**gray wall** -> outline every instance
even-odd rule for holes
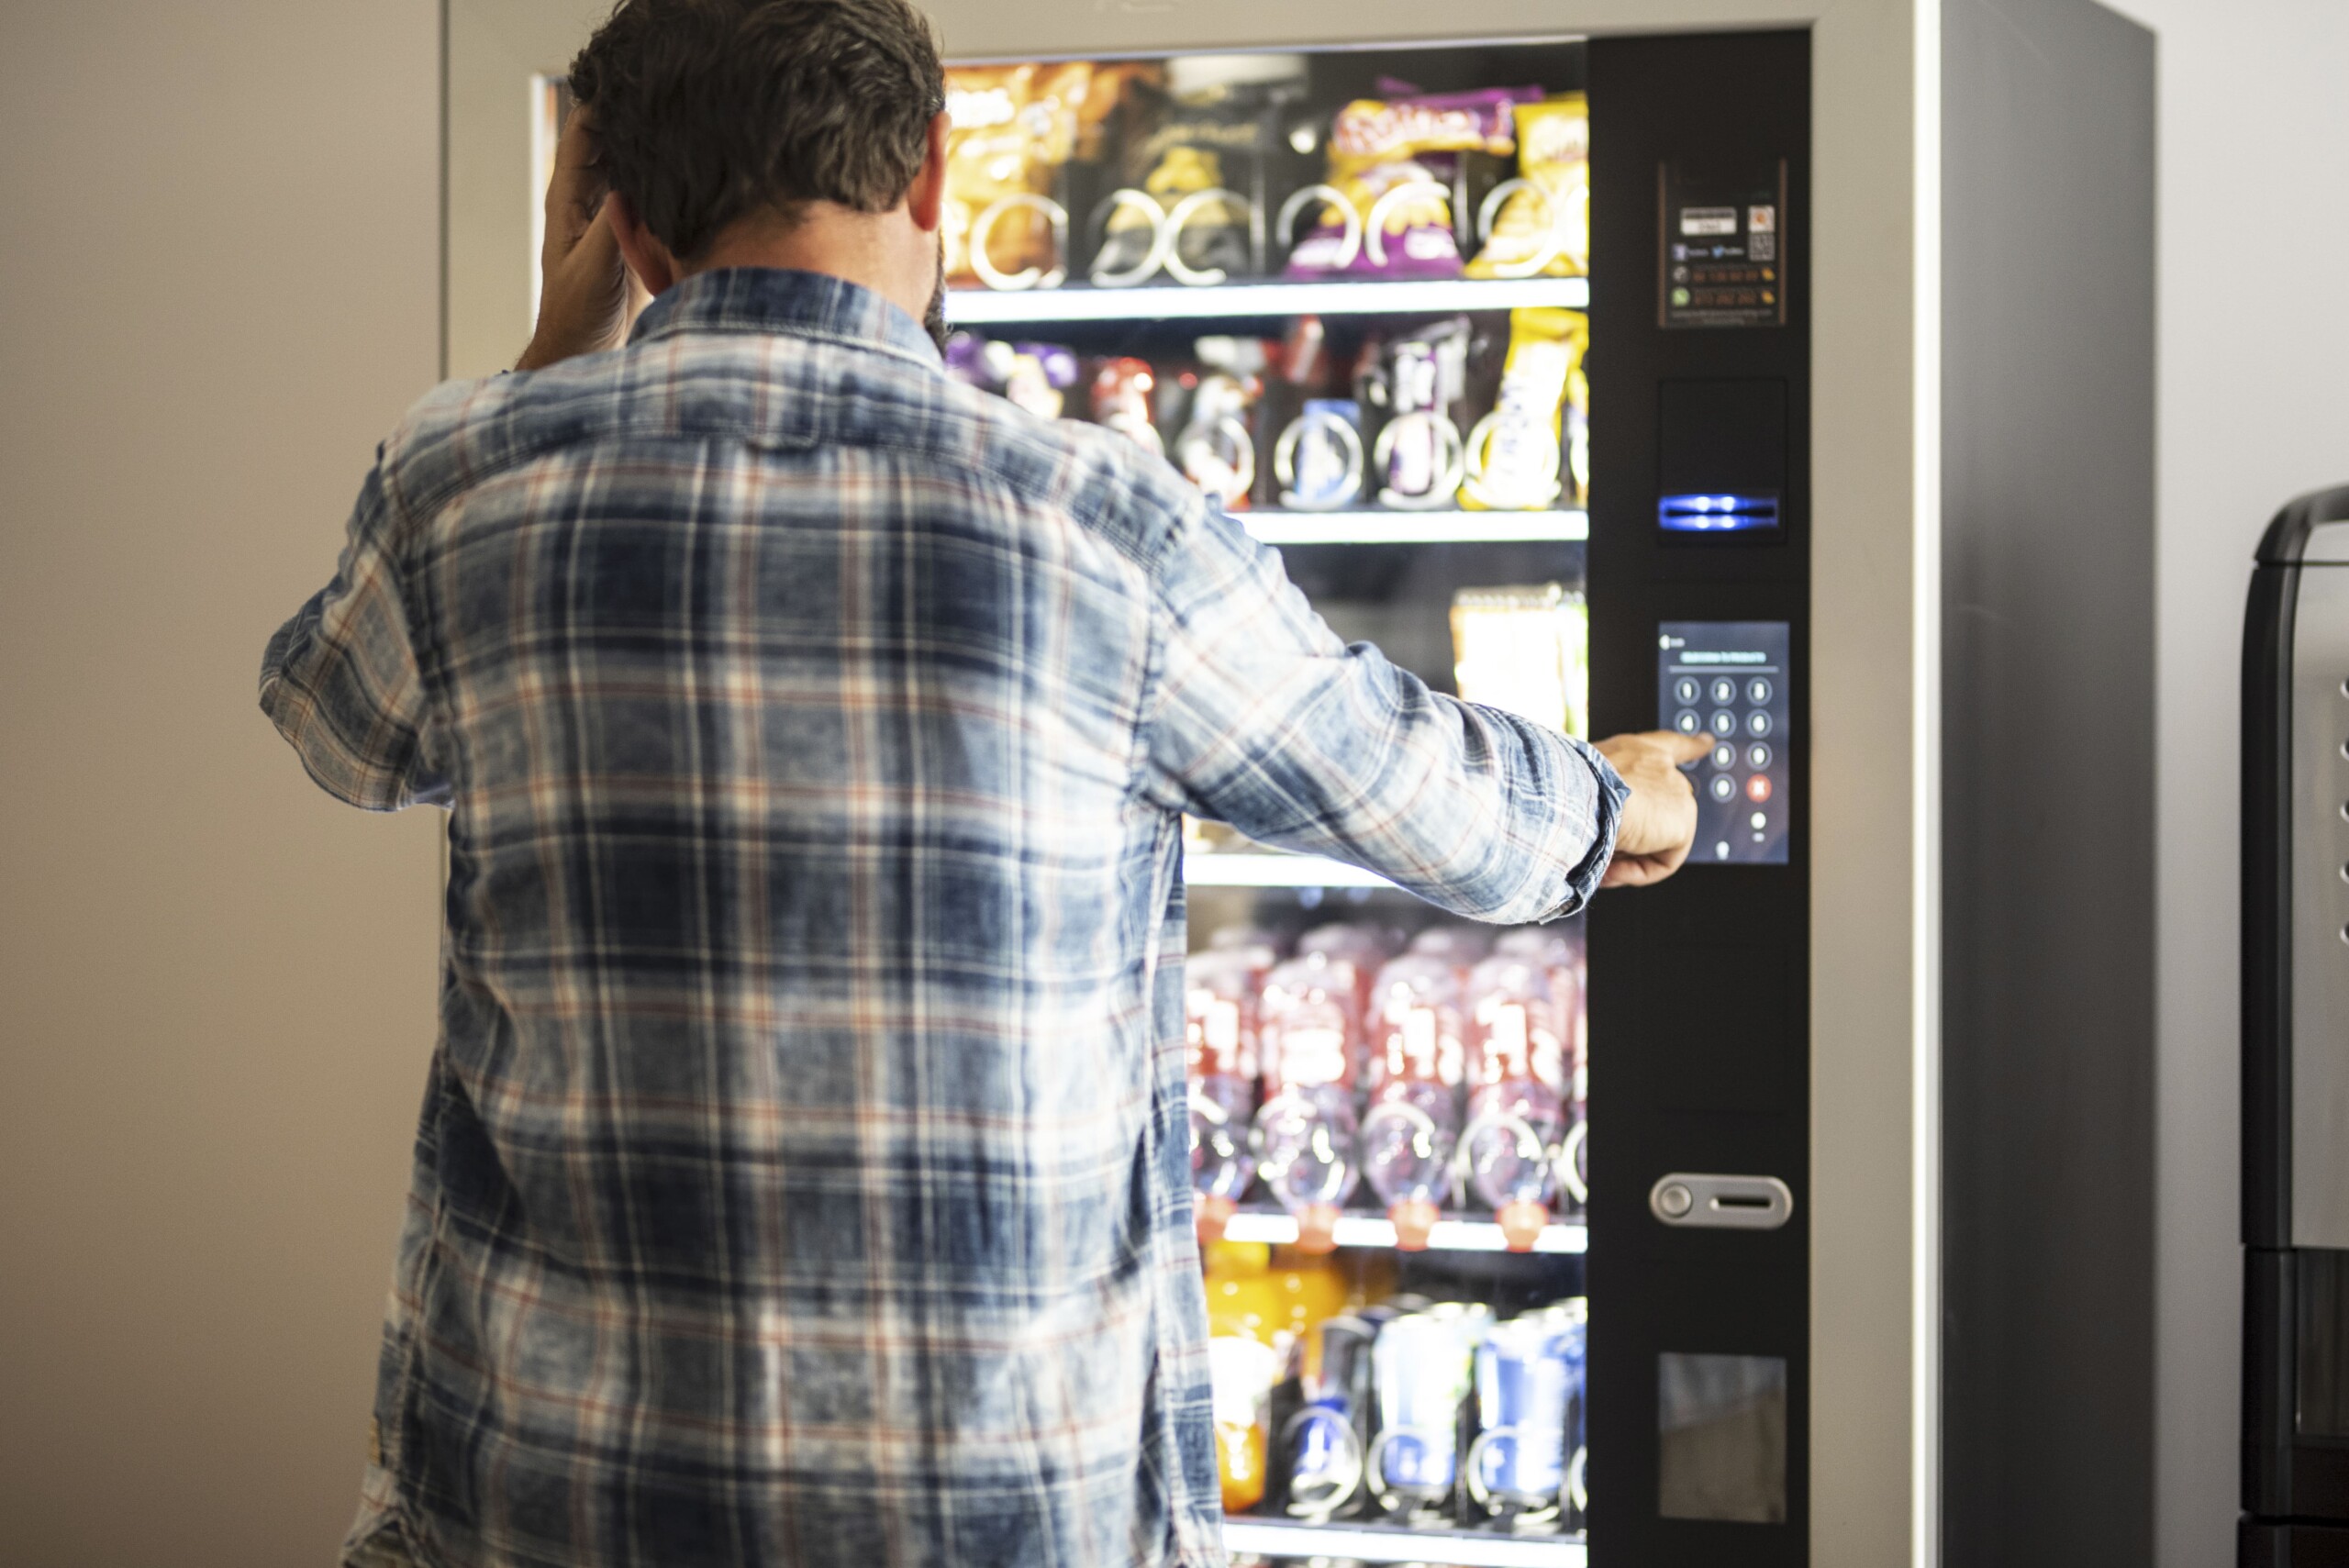
[[[431,820],[363,818],[317,793],[253,706],[257,658],[269,630],[327,577],[372,447],[437,373],[437,6],[428,0],[318,6],[281,0],[74,4],[0,7],[0,1560],[23,1568],[260,1568],[327,1562],[356,1505],[376,1331],[432,1026],[437,847]]]
[[[2152,35],[2088,0],[1946,0],[1943,9],[1944,1072],[1943,1193],[1944,1543],[1953,1568],[2138,1568],[2152,1550],[2154,791],[2154,64]]]
[[[2349,317],[2332,302],[2349,241],[2349,13],[2340,0],[2112,0],[2160,32],[2160,419],[2158,590],[2160,973],[2158,1045],[2155,1443],[2159,1568],[2216,1568],[2233,1562],[2238,1383],[2236,917],[2236,759],[2238,639],[2252,550],[2268,517],[2292,494],[2349,481]]]

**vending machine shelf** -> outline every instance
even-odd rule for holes
[[[1588,306],[1588,280],[1581,277],[1536,277],[1521,279],[1446,279],[1231,283],[1210,286],[1151,285],[1123,288],[1075,284],[1052,289],[1002,290],[965,287],[949,291],[947,315],[955,326],[1256,318],[1314,315],[1416,315],[1552,306],[1581,310]]]
[[[1508,1246],[1498,1224],[1487,1220],[1447,1219],[1438,1221],[1428,1235],[1427,1251],[1503,1252]],[[1298,1226],[1291,1216],[1275,1209],[1244,1211],[1232,1215],[1225,1225],[1224,1238],[1235,1241],[1285,1245],[1296,1242]],[[1391,1250],[1397,1244],[1394,1224],[1382,1215],[1348,1215],[1338,1220],[1332,1234],[1338,1247]],[[1531,1251],[1540,1254],[1582,1254],[1587,1251],[1587,1227],[1579,1223],[1553,1223],[1543,1228]]]
[[[1510,511],[1453,511],[1365,510],[1325,512],[1267,510],[1233,514],[1251,537],[1268,544],[1292,546],[1375,544],[1421,544],[1584,542],[1588,538],[1588,513],[1576,509]]]
[[[1354,1561],[1368,1563],[1442,1562],[1463,1568],[1587,1568],[1587,1548],[1580,1537],[1515,1537],[1488,1532],[1414,1530],[1391,1526],[1312,1523],[1228,1517],[1223,1527],[1227,1551],[1278,1558]]]
[[[1227,852],[1190,853],[1185,856],[1185,881],[1190,886],[1263,888],[1330,888],[1338,887],[1392,888],[1397,885],[1376,873],[1319,856],[1292,854],[1271,851],[1238,851]]]

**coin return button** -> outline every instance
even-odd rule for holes
[[[1783,1181],[1772,1176],[1673,1173],[1659,1178],[1650,1189],[1649,1205],[1652,1214],[1664,1224],[1677,1228],[1776,1229],[1785,1225],[1793,1214],[1792,1192]]]

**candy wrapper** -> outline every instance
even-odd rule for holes
[[[1087,61],[950,69],[946,72],[948,133],[943,230],[948,274],[956,280],[978,275],[971,241],[990,209],[1003,204],[985,237],[988,260],[998,277],[1016,276],[1030,269],[1042,277],[1062,267],[1054,224],[1048,208],[1057,172],[1074,152],[1090,122],[1097,122],[1114,103],[1114,86],[1095,95],[1097,68]]]
[[[1589,121],[1586,95],[1575,93],[1515,106],[1519,160],[1518,177],[1493,187],[1479,210],[1477,228],[1484,237],[1483,247],[1464,269],[1468,276],[1481,278],[1586,275],[1589,268]]]
[[[985,339],[966,332],[954,334],[947,342],[945,357],[948,372],[958,379],[997,394],[1041,417],[1053,420],[1063,415],[1065,389],[1074,385],[1079,376],[1079,362],[1074,350],[1061,345]]]
[[[1153,417],[1153,397],[1159,379],[1148,361],[1133,357],[1120,357],[1103,361],[1097,370],[1089,394],[1092,420],[1135,441],[1155,456],[1165,456],[1164,443]]]
[[[1588,340],[1588,318],[1581,313],[1548,306],[1511,311],[1509,345],[1494,408],[1472,428],[1466,440],[1465,476],[1458,495],[1463,507],[1477,510],[1537,510],[1555,505],[1569,490],[1579,500],[1586,464],[1587,384],[1581,363]],[[1569,450],[1577,448],[1585,456],[1578,466],[1568,462]],[[1579,391],[1581,409],[1574,408],[1575,392]]]
[[[1230,512],[1246,508],[1257,474],[1252,415],[1263,390],[1262,372],[1266,361],[1262,344],[1253,339],[1216,337],[1200,339],[1195,346],[1202,369],[1196,378],[1186,422],[1169,452],[1186,478]]]
[[[1332,510],[1351,505],[1360,495],[1364,457],[1358,404],[1345,399],[1307,399],[1299,416],[1283,433],[1275,448],[1275,469],[1280,484],[1279,502],[1284,508],[1314,511]]]
[[[1464,317],[1428,325],[1387,344],[1366,343],[1356,380],[1359,404],[1378,428],[1370,452],[1370,481],[1380,506],[1400,509],[1434,509],[1453,506],[1464,472],[1464,441],[1454,414],[1464,394],[1471,333]]]
[[[1584,597],[1554,583],[1530,585],[1462,589],[1454,595],[1451,616],[1457,691],[1462,699],[1497,708],[1580,738],[1586,738],[1588,702],[1588,621]]]
[[[1492,88],[1457,94],[1355,100],[1338,111],[1330,134],[1328,183],[1296,193],[1278,217],[1284,231],[1294,223],[1305,200],[1322,201],[1312,228],[1289,252],[1287,273],[1299,278],[1347,275],[1386,277],[1454,277],[1464,266],[1451,205],[1459,153],[1477,151],[1503,157],[1516,152],[1514,106],[1541,99],[1538,88]]]

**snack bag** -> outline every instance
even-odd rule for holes
[[[1463,265],[1450,200],[1459,153],[1479,151],[1503,157],[1516,151],[1513,107],[1541,97],[1537,88],[1492,88],[1455,94],[1355,100],[1337,112],[1329,139],[1328,189],[1343,197],[1347,211],[1325,201],[1313,228],[1291,250],[1286,269],[1289,276],[1455,277]]]
[[[1512,310],[1509,344],[1495,406],[1468,434],[1465,456],[1466,477],[1458,493],[1462,506],[1475,510],[1536,510],[1553,506],[1569,490],[1579,499],[1582,479],[1571,472],[1570,437],[1581,435],[1582,469],[1586,472],[1587,383],[1581,363],[1588,340],[1588,318],[1582,313],[1551,306]],[[1578,386],[1583,413],[1569,415]]]
[[[1586,738],[1588,702],[1588,620],[1583,595],[1553,584],[1463,589],[1454,594],[1451,616],[1457,693],[1463,700],[1501,709],[1568,734]]]
[[[1096,68],[1087,61],[950,69],[945,72],[949,121],[943,229],[948,276],[963,280],[975,275],[970,253],[973,232],[989,208],[1008,197],[1049,197],[1057,170],[1074,154],[1083,128]],[[1001,274],[1057,266],[1052,224],[1032,206],[1014,206],[998,215],[986,239],[991,261]]]
[[[1102,241],[1090,268],[1096,283],[1130,284],[1150,281],[1162,267],[1179,283],[1207,285],[1256,270],[1258,215],[1264,161],[1279,141],[1281,119],[1308,90],[1304,58],[1291,55],[1191,56],[1171,63],[1165,83],[1172,96],[1154,100],[1161,106],[1155,122],[1127,144],[1123,187],[1110,195],[1092,219],[1103,225]]]
[[[1262,344],[1253,339],[1212,337],[1199,339],[1195,347],[1202,369],[1193,381],[1186,424],[1169,447],[1169,454],[1188,480],[1230,512],[1246,508],[1256,479],[1253,410],[1263,390],[1262,372],[1266,360]]]
[[[1468,318],[1456,317],[1426,324],[1387,344],[1366,339],[1356,377],[1358,403],[1378,424],[1370,446],[1369,484],[1380,506],[1401,509],[1434,509],[1453,506],[1464,475],[1464,441],[1455,417],[1464,395],[1472,333]]]
[[[1586,95],[1575,92],[1515,107],[1520,171],[1518,178],[1494,188],[1502,202],[1496,216],[1488,196],[1477,226],[1486,231],[1483,247],[1464,269],[1468,277],[1586,276],[1589,259],[1589,121]]]

